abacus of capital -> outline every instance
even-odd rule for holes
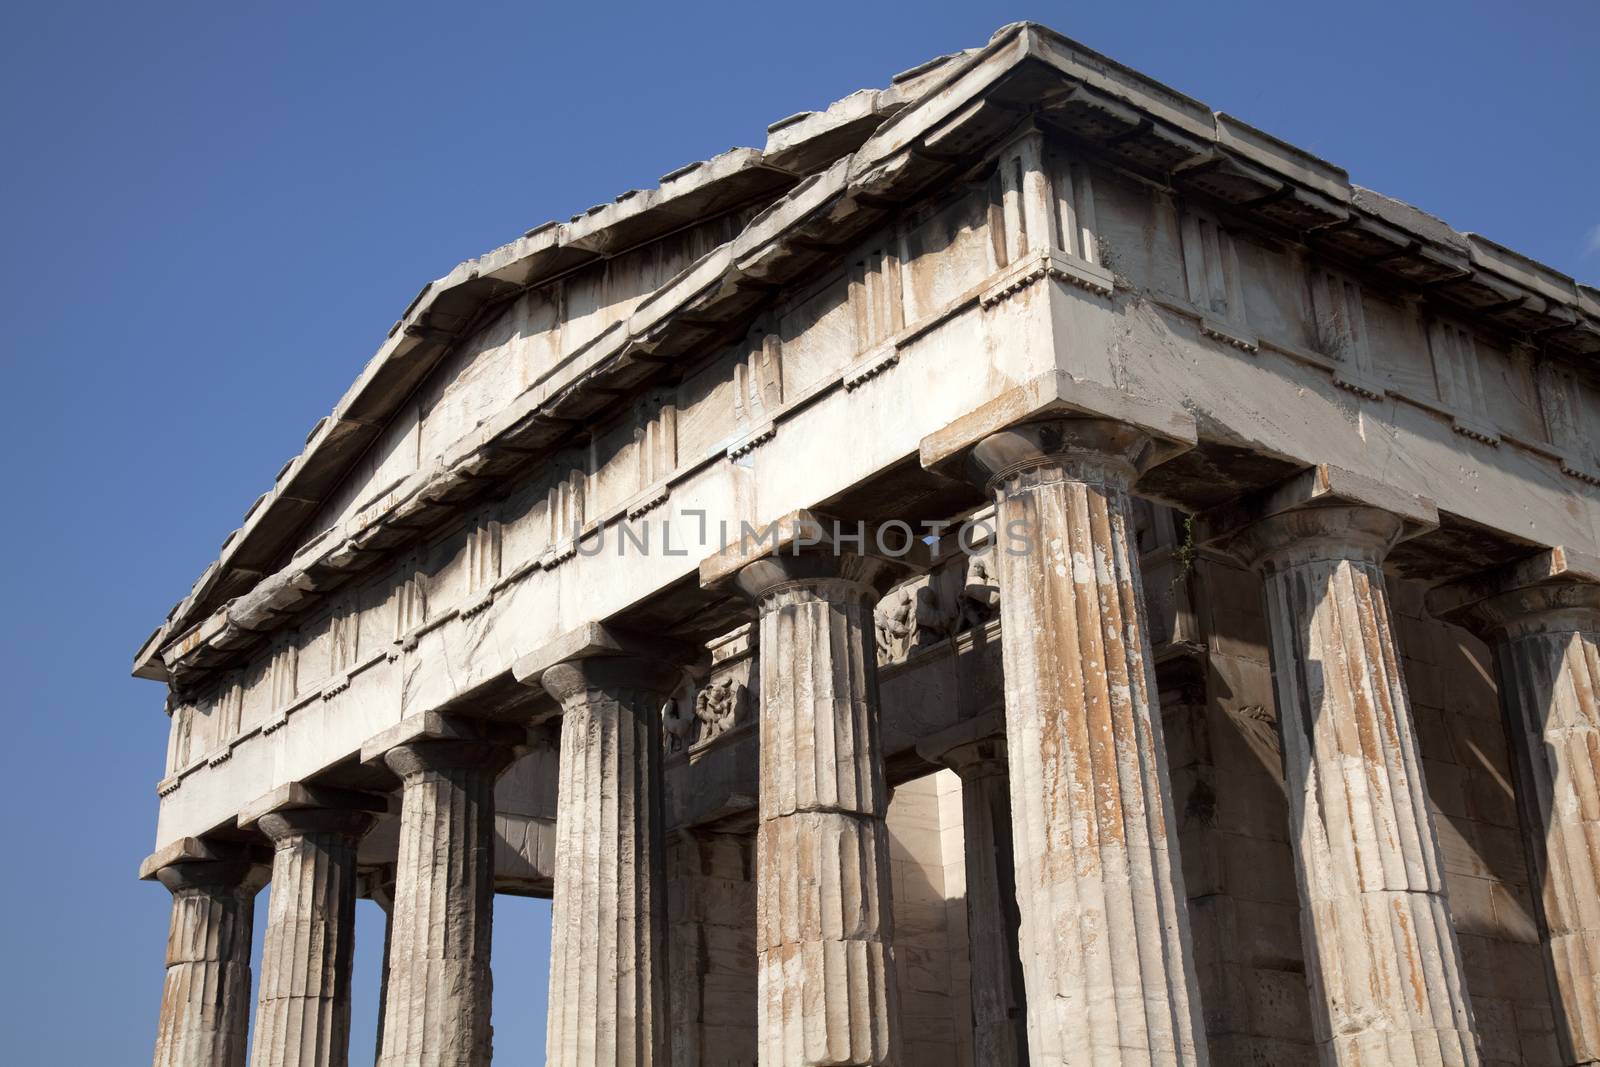
[[[493,929],[498,894],[553,900],[545,1061],[554,1067],[1114,1064],[1569,1065],[1600,1063],[1600,374],[1600,292],[1350,181],[1343,170],[1025,22],[769,131],[763,148],[736,149],[483,255],[425,287],[347,392],[135,658],[135,674],[166,683],[170,738],[154,850],[140,872],[172,893],[156,1065],[347,1065],[353,998],[379,1002],[378,1064],[452,1067],[538,1061],[538,1049],[496,1047],[492,965],[523,953]],[[356,945],[354,916],[369,898],[388,914],[383,945]],[[367,950],[384,958],[382,990],[353,989],[352,959]]]

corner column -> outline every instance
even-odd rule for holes
[[[364,810],[304,809],[262,814],[255,824],[275,845],[251,1067],[345,1067],[349,1060],[350,1000],[356,901],[356,851],[361,839],[375,824],[375,816]]]
[[[991,434],[974,445],[970,457],[995,497],[1012,827],[1028,1018],[1029,1058],[1035,1064],[1195,1064],[1207,1062],[1196,975],[1172,810],[1171,790],[1158,713],[1130,487],[1158,454],[1158,442],[1143,429],[1108,419],[1066,416],[1030,422]]]
[[[1017,901],[1008,773],[1003,724],[995,717],[971,720],[919,743],[917,750],[927,758],[952,770],[962,779],[963,829],[971,1005],[974,1037],[974,1062],[989,1067],[1019,1067],[1027,1063],[1027,1022],[1018,939],[1019,916]]]
[[[759,809],[756,847],[759,1061],[764,1067],[861,1066],[896,1063],[899,1051],[897,982],[895,973],[885,786],[879,737],[879,707],[873,609],[895,574],[891,563],[830,547],[795,555],[798,542],[736,567],[733,579],[758,610],[761,684]],[[702,566],[702,581],[732,559],[727,552]]]
[[[1513,753],[1523,835],[1535,886],[1546,966],[1552,989],[1564,1066],[1600,1064],[1600,856],[1600,561],[1554,549],[1485,577],[1435,590],[1428,599],[1433,612],[1480,634],[1492,647],[1502,707]]]
[[[1320,1058],[1324,1064],[1475,1065],[1480,1061],[1461,959],[1444,886],[1442,864],[1396,643],[1381,562],[1412,521],[1432,522],[1432,507],[1410,499],[1418,514],[1407,515],[1331,491],[1335,473],[1318,468],[1304,493],[1294,487],[1256,510],[1267,513],[1239,525],[1226,548],[1262,576],[1309,978]],[[1372,496],[1398,495],[1374,485]]]
[[[661,711],[682,676],[674,664],[634,656],[598,655],[561,661],[541,672],[542,685],[562,706],[554,881],[547,1060],[565,1067],[668,1065],[665,852],[662,794]]]
[[[244,859],[171,863],[153,874],[172,893],[173,905],[166,954],[166,973],[152,1067],[245,1067],[251,984],[250,962],[255,897],[265,880],[265,868]]]
[[[425,739],[400,744],[385,751],[384,763],[403,780],[400,832],[390,936],[389,969],[383,1011],[383,1042],[377,1067],[487,1067],[491,1057],[491,945],[494,844],[494,781],[512,759],[513,749],[486,741]]]

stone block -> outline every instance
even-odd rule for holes
[[[1255,1035],[1294,1040],[1311,1032],[1310,993],[1304,974],[1251,966],[1243,971],[1252,1030]]]
[[[1510,778],[1503,764],[1494,767],[1478,766],[1469,769],[1465,783],[1468,807],[1473,818],[1482,823],[1511,830],[1519,830],[1519,815]]]
[[[1298,899],[1292,855],[1288,844],[1223,832],[1219,838],[1229,892],[1242,899],[1283,903],[1297,903]]]
[[[1485,1064],[1509,1065],[1522,1063],[1522,1041],[1516,1025],[1516,1012],[1510,1001],[1501,998],[1474,995],[1471,999],[1474,1016],[1483,1043],[1482,1050]]]
[[[1319,1062],[1315,1046],[1308,1041],[1303,1042],[1236,1034],[1213,1037],[1209,1046],[1212,1063],[1229,1067],[1316,1067]]]
[[[1215,830],[1203,826],[1181,831],[1179,837],[1185,887],[1192,899],[1224,892],[1228,886]]]
[[[1255,967],[1282,970],[1303,971],[1303,953],[1299,904],[1239,899],[1235,904],[1233,933],[1225,946],[1225,954],[1230,961],[1248,964]]]
[[[1436,822],[1436,832],[1439,843],[1443,868],[1448,876],[1487,877],[1493,872],[1481,855],[1478,840],[1479,827],[1468,819],[1441,817]]]
[[[1507,883],[1526,885],[1529,881],[1526,857],[1526,848],[1520,830],[1480,823],[1475,823],[1474,833],[1480,858],[1493,876]]]
[[[1449,880],[1449,892],[1453,921],[1458,931],[1494,938],[1501,934],[1500,926],[1496,918],[1491,893],[1493,883],[1487,879],[1460,877]]]
[[[1497,882],[1491,884],[1491,899],[1498,931],[1502,938],[1537,945],[1541,939],[1532,899],[1527,888],[1520,885],[1509,885]]]
[[[1424,758],[1422,765],[1430,808],[1435,814],[1453,818],[1472,819],[1473,814],[1467,799],[1467,769],[1457,764],[1437,761]]]
[[[1424,759],[1446,764],[1457,764],[1461,762],[1454,746],[1454,736],[1449,727],[1445,713],[1434,703],[1424,700],[1412,685],[1413,719],[1417,730],[1420,752]],[[1431,775],[1428,780],[1430,792],[1433,786]],[[1408,672],[1408,686],[1412,676]],[[1431,672],[1427,677],[1432,678]]]

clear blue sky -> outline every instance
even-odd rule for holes
[[[3,318],[6,578],[3,777],[12,812],[0,888],[0,1060],[25,1065],[147,1064],[161,985],[169,896],[134,873],[151,846],[166,727],[160,686],[128,678],[130,656],[361,367],[421,283],[549,218],[562,218],[735,144],[761,145],[767,122],[826,103],[940,53],[980,44],[1003,22],[1030,17],[1347,168],[1354,178],[1591,282],[1600,281],[1600,151],[1595,133],[1600,4],[1288,4],[846,4],[645,5],[343,5],[31,4],[10,7],[0,39],[0,191]],[[548,906],[501,898],[495,944],[498,1063],[541,1064]],[[369,1062],[380,923],[370,903],[361,917],[354,1063]]]

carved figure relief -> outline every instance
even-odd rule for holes
[[[904,585],[891,590],[879,603],[874,613],[876,643],[880,662],[904,658],[909,649],[914,626],[917,591],[914,586]]]
[[[961,584],[952,591],[949,571],[934,574],[891,590],[880,602],[875,612],[875,633],[880,664],[904,660],[913,651],[951,638],[994,619],[998,615],[999,587],[990,558],[986,554],[966,557]]]
[[[728,675],[713,680],[696,694],[691,712],[682,708],[676,700],[668,701],[662,708],[663,734],[666,751],[670,753],[681,752],[715,739],[746,721],[747,688]]]
[[[695,719],[683,710],[675,699],[670,699],[662,706],[663,742],[667,753],[675,753],[685,751],[692,742],[695,725]]]
[[[737,724],[740,718],[745,689],[730,677],[725,676],[708,685],[697,694],[694,711],[699,724],[699,731],[696,742],[703,742],[719,736]]]

